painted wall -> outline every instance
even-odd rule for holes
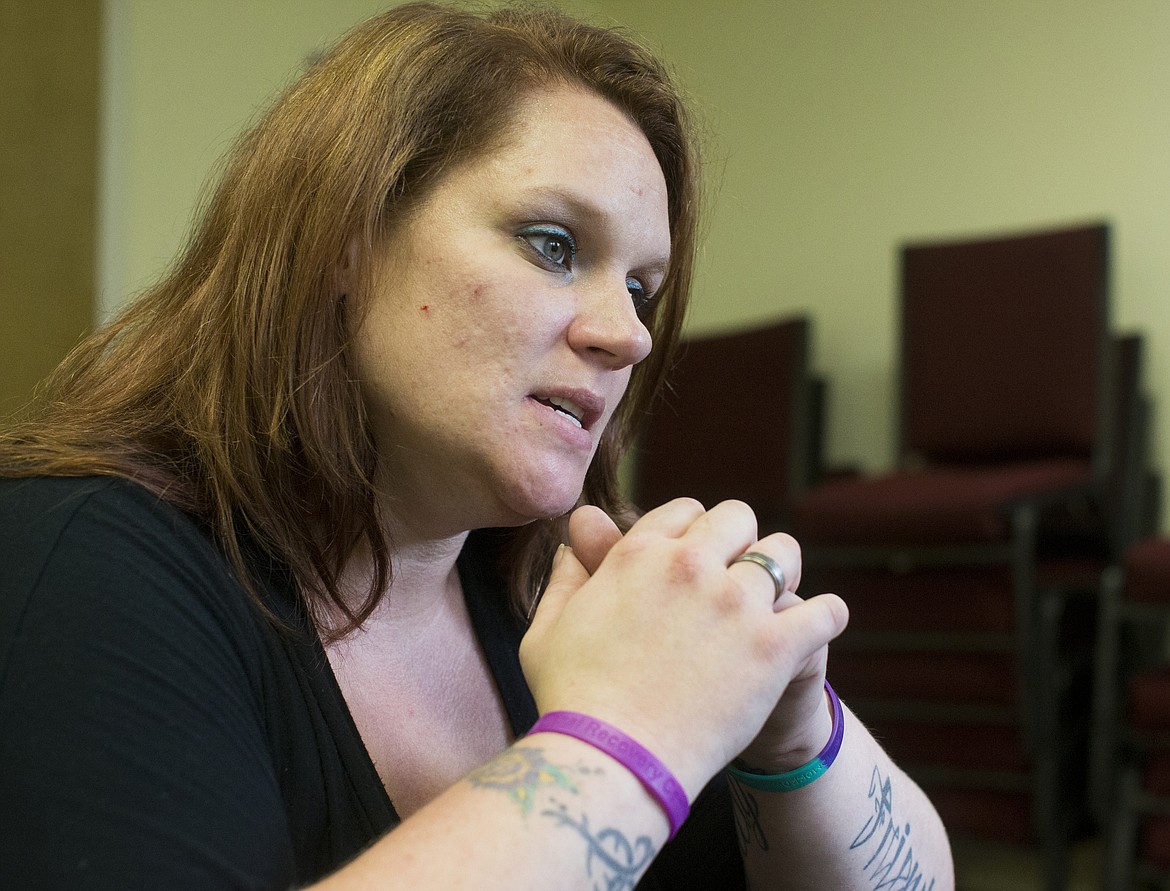
[[[16,413],[26,404],[36,383],[48,373],[88,329],[93,305],[99,90],[100,18],[98,6],[66,0],[0,0],[0,420]]]
[[[1146,332],[1149,386],[1160,406],[1170,399],[1170,57],[1170,5],[1162,0],[982,0],[960,4],[945,0],[735,0],[598,0],[569,5],[630,26],[665,54],[694,98],[707,133],[712,209],[691,326],[698,333],[783,314],[807,311],[815,320],[815,364],[832,382],[828,438],[830,459],[882,470],[892,459],[896,249],[906,239],[990,232],[1105,217],[1115,225],[1114,326]],[[106,308],[156,277],[185,233],[200,182],[235,133],[318,46],[382,4],[371,1],[107,0],[107,73],[100,290]],[[1170,468],[1170,411],[1157,410],[1155,461]]]

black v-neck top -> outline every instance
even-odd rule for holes
[[[268,606],[290,628],[282,633],[254,607],[206,528],[137,485],[115,478],[0,480],[0,888],[282,889],[309,883],[339,867],[400,822],[346,706],[319,640],[298,604],[288,570],[257,560],[254,567]],[[458,564],[469,615],[517,738],[538,717],[517,658],[523,628],[511,612],[493,567],[490,535],[472,534]],[[642,889],[732,889],[744,887],[726,788],[717,780],[696,802],[691,818],[638,885]]]

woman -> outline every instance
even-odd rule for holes
[[[16,887],[381,888],[793,888],[952,887],[949,848],[933,808],[824,685],[827,642],[845,627],[845,606],[831,595],[800,601],[798,547],[783,534],[759,540],[747,506],[674,501],[631,523],[616,488],[616,466],[635,422],[661,384],[685,306],[694,252],[697,166],[681,103],[658,62],[625,38],[548,12],[517,9],[480,17],[428,5],[405,5],[361,25],[299,81],[242,142],[176,270],[62,364],[32,415],[2,439],[0,495],[0,796],[20,817],[0,838],[0,884]]]

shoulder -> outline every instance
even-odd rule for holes
[[[191,518],[143,487],[123,479],[103,477],[0,479],[0,542],[7,554],[6,566],[30,567],[63,553],[73,560],[83,560],[87,555],[103,561],[120,560],[124,555],[146,552],[151,545],[166,541],[170,552],[190,551],[206,558],[214,553],[209,537]]]
[[[193,519],[143,487],[127,480],[110,477],[55,478],[38,477],[23,479],[0,479],[0,532],[9,546],[17,542],[30,550],[29,557],[51,554],[56,548],[78,544],[82,536],[93,548],[110,544],[130,544],[146,533],[155,530],[193,542],[206,539]]]
[[[17,640],[77,627],[93,640],[103,634],[133,635],[142,639],[222,641],[225,631],[238,638],[255,626],[250,603],[208,531],[189,516],[137,484],[114,478],[38,478],[0,481],[0,615],[0,665],[10,654]]]
[[[22,850],[17,866],[31,887],[73,885],[84,866],[97,887],[211,887],[245,883],[243,875],[289,876],[293,856],[264,716],[265,626],[207,532],[191,518],[134,483],[109,479],[0,480],[0,760],[12,769],[0,772],[0,800],[23,801],[21,825],[0,838],[0,862]]]

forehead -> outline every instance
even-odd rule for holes
[[[638,240],[665,259],[670,249],[667,189],[663,172],[643,131],[620,109],[600,95],[580,87],[558,85],[519,100],[512,126],[500,146],[471,161],[461,172],[482,187],[490,187],[519,201],[542,195],[551,201],[558,198],[606,219],[607,225],[625,221],[642,234]]]

